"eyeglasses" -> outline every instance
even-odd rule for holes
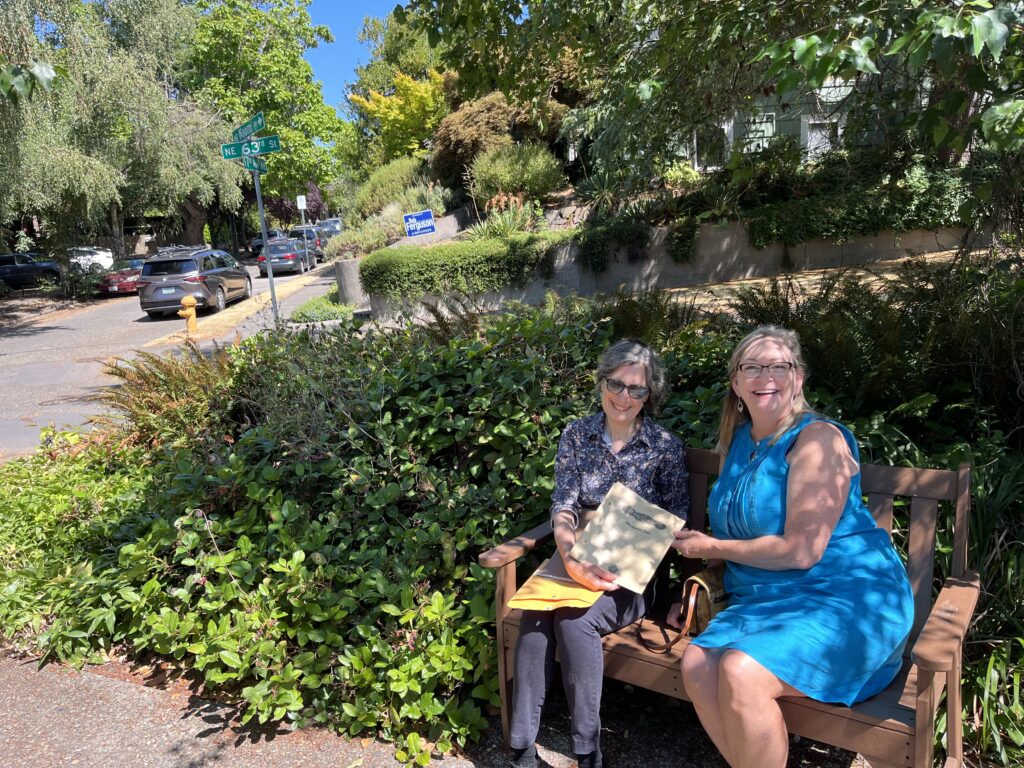
[[[795,367],[795,363],[786,361],[788,362],[779,362],[763,365],[755,363],[743,363],[738,366],[738,371],[747,379],[756,379],[760,377],[763,371],[767,370],[770,376],[780,378],[786,375]]]
[[[642,400],[648,397],[651,392],[650,388],[644,386],[634,385],[627,385],[623,382],[613,378],[604,378],[606,388],[610,394],[619,394],[625,389],[628,393],[629,397],[636,400]]]

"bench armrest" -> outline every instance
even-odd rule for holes
[[[911,651],[912,660],[920,667],[933,672],[944,672],[952,670],[974,612],[980,591],[980,576],[975,572],[969,571],[961,577],[947,579],[942,588],[928,618]]]
[[[517,537],[479,555],[478,560],[479,564],[486,568],[498,568],[511,563],[534,549],[536,545],[551,535],[552,531],[550,520],[521,534]]]

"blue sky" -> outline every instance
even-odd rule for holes
[[[330,28],[335,39],[334,43],[322,44],[316,49],[307,51],[305,57],[312,67],[316,78],[322,82],[325,102],[337,108],[345,101],[345,83],[355,81],[354,67],[368,63],[370,51],[356,40],[364,19],[368,16],[383,18],[398,4],[398,0],[313,0],[309,8],[313,22]]]

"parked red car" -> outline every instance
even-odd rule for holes
[[[137,292],[139,276],[146,258],[132,258],[125,260],[119,260],[114,263],[110,271],[103,276],[97,285],[97,292],[103,295],[109,295],[131,293]]]

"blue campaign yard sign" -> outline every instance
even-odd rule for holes
[[[405,214],[403,217],[407,236],[411,237],[436,232],[435,222],[433,216],[432,211],[428,209],[420,212]]]

